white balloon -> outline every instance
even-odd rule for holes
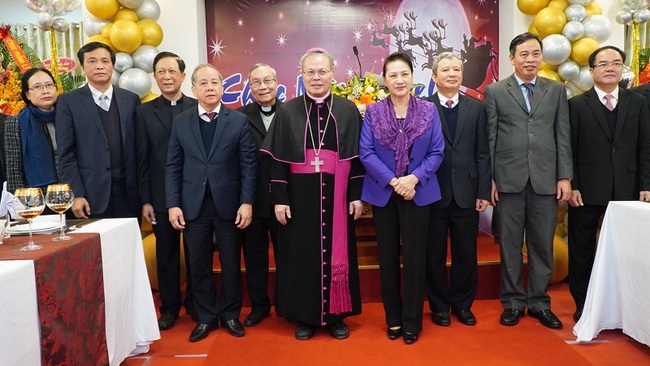
[[[69,30],[69,24],[67,20],[63,18],[56,18],[53,24],[53,28],[57,31],[63,33]]]
[[[81,4],[81,0],[22,0],[25,6],[26,6],[31,10],[38,13],[45,12],[53,16],[59,16],[67,14],[75,10]]]
[[[584,36],[595,39],[598,43],[602,43],[606,41],[610,36],[612,31],[611,27],[611,23],[607,17],[603,15],[591,15],[582,22],[584,26],[585,31]]]
[[[635,12],[633,18],[635,23],[641,24],[647,22],[650,18],[650,10],[646,9],[642,9]]]
[[[575,61],[571,60],[567,60],[559,65],[558,69],[558,73],[563,80],[568,81],[574,80],[578,76],[580,71],[580,67]]]
[[[111,84],[114,86],[119,86],[119,79],[121,75],[121,72],[119,72],[116,70],[114,70],[112,75],[111,78]]]
[[[585,32],[585,28],[582,22],[576,21],[570,21],[565,24],[562,31],[562,35],[566,37],[569,41],[573,42],[583,37]]]
[[[615,19],[617,23],[622,24],[626,24],[633,20],[633,14],[631,11],[627,10],[620,10],[617,14]]]
[[[144,0],[142,4],[135,10],[139,20],[146,19],[158,20],[160,13],[160,8],[158,4],[155,0]]]
[[[133,66],[133,60],[131,56],[127,53],[121,52],[117,52],[115,56],[116,56],[116,60],[114,65],[114,69],[121,73],[128,69],[132,68]]]
[[[119,87],[125,89],[129,90],[139,95],[140,98],[142,98],[148,94],[151,88],[151,80],[148,74],[144,71],[140,69],[136,68],[132,68],[123,72],[119,78]]]
[[[570,55],[571,51],[571,43],[565,36],[558,34],[551,34],[543,39],[542,43],[544,52],[543,53],[543,61],[551,65],[558,65],[567,60]]]
[[[159,52],[156,47],[149,45],[143,45],[130,54],[133,60],[133,66],[137,68],[141,69],[148,73],[153,72],[153,62],[155,57]]]
[[[126,8],[133,9],[135,9],[141,6],[144,0],[118,0],[121,5]]]
[[[565,9],[565,13],[567,20],[568,21],[583,21],[587,15],[587,12],[584,6],[579,4],[574,4],[569,6]]]
[[[581,66],[579,73],[577,77],[571,81],[574,85],[582,91],[585,91],[589,89],[594,86],[594,81],[589,71],[589,66]]]
[[[39,26],[39,28],[44,29],[42,28],[48,29],[53,25],[54,21],[54,20],[53,16],[46,12],[40,12],[37,17],[37,22]]]
[[[574,4],[587,5],[593,2],[595,0],[567,0],[569,3]]]
[[[111,22],[109,19],[100,19],[92,15],[89,15],[84,18],[83,22],[84,32],[89,38],[95,35],[100,34],[103,27]]]

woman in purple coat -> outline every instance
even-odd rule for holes
[[[430,204],[442,198],[435,173],[443,159],[444,143],[439,116],[434,104],[415,98],[411,93],[413,70],[411,59],[403,53],[393,53],[387,57],[383,67],[383,77],[390,93],[389,97],[368,107],[362,128],[360,140],[360,158],[366,170],[361,198],[372,205],[379,257],[381,289],[386,318],[388,339],[394,340],[403,335],[405,344],[411,344],[417,341],[422,326],[425,274],[425,264]],[[403,297],[401,296],[400,249],[403,257]]]

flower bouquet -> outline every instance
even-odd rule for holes
[[[367,73],[365,78],[361,79],[358,75],[354,74],[352,78],[345,84],[337,84],[333,85],[332,90],[333,94],[346,98],[354,102],[362,115],[365,115],[366,107],[370,104],[385,99],[389,94],[380,86],[376,75],[371,73]]]

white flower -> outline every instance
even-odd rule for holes
[[[357,107],[362,116],[365,115],[366,109],[367,106],[364,104],[358,104]]]
[[[373,94],[375,92],[375,88],[372,86],[367,86],[365,89],[365,93],[368,94]]]

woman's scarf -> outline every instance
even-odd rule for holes
[[[390,97],[371,105],[373,108],[368,109],[369,118],[374,136],[383,147],[394,151],[396,163],[396,168],[395,172],[397,176],[403,176],[409,163],[409,150],[412,145],[414,140],[421,136],[430,126],[435,110],[430,103],[417,100],[414,96],[410,96],[406,117],[403,121],[398,121],[395,114],[392,101]]]
[[[40,123],[54,123],[55,115],[55,111],[44,112],[32,105],[28,105],[19,112],[18,117],[21,135],[23,159],[23,166],[27,182],[30,187],[42,187],[58,181],[52,145]]]

